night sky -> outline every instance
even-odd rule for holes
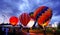
[[[51,8],[53,12],[52,18],[50,22],[50,23],[59,22],[60,20],[60,0],[0,0],[0,25],[2,22],[9,23],[9,19],[11,16],[15,16],[19,17],[21,13],[28,12],[26,13],[33,12],[34,12],[36,8],[40,7],[41,6],[46,6]]]

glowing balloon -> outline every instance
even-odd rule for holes
[[[18,18],[14,16],[10,17],[9,21],[11,25],[15,26],[15,24],[16,26],[18,22]]]
[[[37,8],[34,13],[34,17],[36,18],[39,25],[44,26],[42,25],[47,26],[52,16],[52,10],[49,8],[45,6],[40,6],[42,7]]]
[[[21,23],[25,26],[27,25],[31,18],[30,18],[29,14],[25,13],[24,13],[20,15],[19,19]]]

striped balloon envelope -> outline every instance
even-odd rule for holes
[[[23,26],[28,27],[29,27],[29,28],[33,26],[34,22],[34,20],[30,18],[32,17],[28,16],[30,15],[26,13],[22,13],[19,17],[20,22]]]
[[[52,16],[52,10],[49,8],[45,6],[42,6],[38,8],[34,11],[34,15],[33,13],[35,19],[37,20],[38,24],[39,25],[43,26],[47,26]]]

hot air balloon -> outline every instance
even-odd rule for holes
[[[30,15],[26,13],[22,13],[19,18],[20,22],[26,27],[32,27],[34,23],[34,19],[33,21],[30,16],[28,16]]]
[[[29,14],[32,19],[35,20],[35,19],[33,15],[34,12],[30,12]]]
[[[15,26],[15,24],[16,26],[18,22],[18,18],[15,16],[11,16],[13,17],[10,17],[9,21],[11,25]]]
[[[39,25],[43,26],[47,26],[52,16],[52,10],[49,8],[45,6],[42,6],[38,8],[34,11],[34,19],[35,17]]]

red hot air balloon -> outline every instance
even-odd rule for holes
[[[35,10],[34,15],[34,16],[37,20],[38,24],[42,26],[47,26],[52,16],[52,10],[49,8],[45,6],[43,6],[39,7],[39,8]]]
[[[21,23],[25,26],[27,25],[31,18],[30,18],[29,14],[25,13],[24,13],[20,15],[19,19]]]
[[[10,17],[9,21],[11,25],[15,26],[15,24],[16,26],[18,22],[18,18],[14,16]]]

